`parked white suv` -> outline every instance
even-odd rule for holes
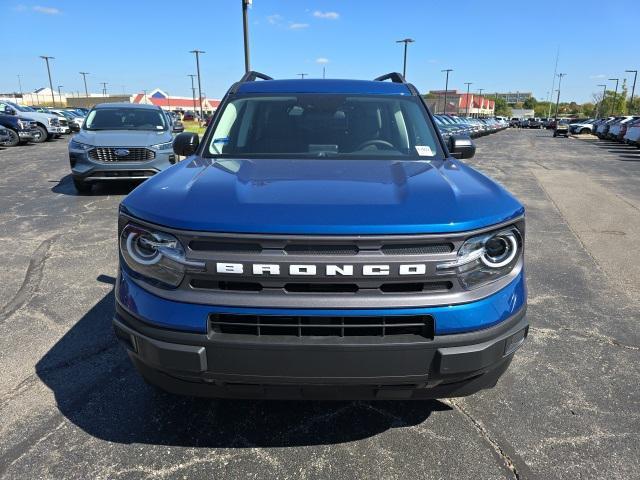
[[[29,107],[6,101],[0,101],[0,111],[6,114],[16,116],[22,119],[37,121],[37,124],[34,133],[34,142],[41,143],[53,137],[60,137],[66,130],[61,126],[57,116],[52,114],[38,112]]]

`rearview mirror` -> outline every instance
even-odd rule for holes
[[[449,143],[449,151],[451,155],[455,158],[460,159],[464,159],[471,158],[475,155],[476,147],[474,143],[469,136],[465,135],[455,135],[450,138]]]
[[[173,145],[173,150],[176,155],[184,156],[186,157],[192,155],[197,149],[199,145],[199,138],[198,134],[191,132],[185,132],[177,135],[174,140]]]
[[[4,113],[10,115],[16,115],[16,110],[9,106],[5,106],[4,109]]]

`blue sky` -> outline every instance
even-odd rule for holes
[[[557,45],[561,45],[558,71],[568,74],[563,80],[562,100],[590,101],[593,93],[601,90],[596,85],[614,77],[624,78],[626,69],[640,70],[640,51],[638,47],[638,0],[618,0],[613,7],[602,0],[516,2],[512,1],[342,0],[255,0],[250,10],[252,68],[280,78],[290,78],[301,72],[320,78],[324,65],[330,78],[367,78],[402,69],[402,47],[394,41],[409,36],[417,41],[409,47],[407,77],[423,92],[444,88],[442,69],[451,68],[450,88],[465,89],[464,82],[473,82],[472,91],[482,87],[486,93],[505,90],[532,91],[537,98],[544,99],[551,87]],[[190,96],[190,81],[186,74],[195,73],[195,59],[188,51],[197,48],[206,51],[201,64],[203,91],[210,97],[220,97],[243,72],[241,0],[125,1],[36,0],[36,4],[25,1],[0,0],[0,16],[4,28],[0,29],[0,92],[17,91],[20,73],[24,91],[47,85],[46,69],[39,55],[53,55],[52,70],[54,86],[63,85],[63,90],[83,91],[80,71],[87,71],[90,91],[100,92],[99,82],[108,82],[108,92],[131,92],[160,87],[175,95]],[[615,41],[593,41],[595,31],[599,39],[612,37]]]

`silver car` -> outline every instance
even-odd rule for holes
[[[80,132],[73,137],[69,144],[69,156],[74,186],[79,193],[89,193],[94,182],[105,181],[146,179],[167,168],[177,161],[172,149],[173,138],[172,128],[161,108],[157,106],[121,103],[98,104],[88,113]]]

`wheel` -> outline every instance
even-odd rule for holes
[[[20,143],[20,139],[18,133],[11,129],[8,129],[8,131],[10,138],[6,143],[4,143],[5,146],[14,147],[19,145]]]
[[[585,128],[581,129],[579,133],[582,134],[586,134],[590,133],[590,130],[588,128]]]
[[[88,183],[76,177],[73,177],[73,180],[74,186],[78,193],[84,194],[89,193],[91,192],[92,188],[92,187],[91,183]]]
[[[35,126],[34,136],[34,140],[32,140],[36,143],[41,143],[45,142],[48,138],[48,133],[45,128],[40,125]]]
[[[554,138],[557,137],[557,134],[554,132],[553,136]]]

